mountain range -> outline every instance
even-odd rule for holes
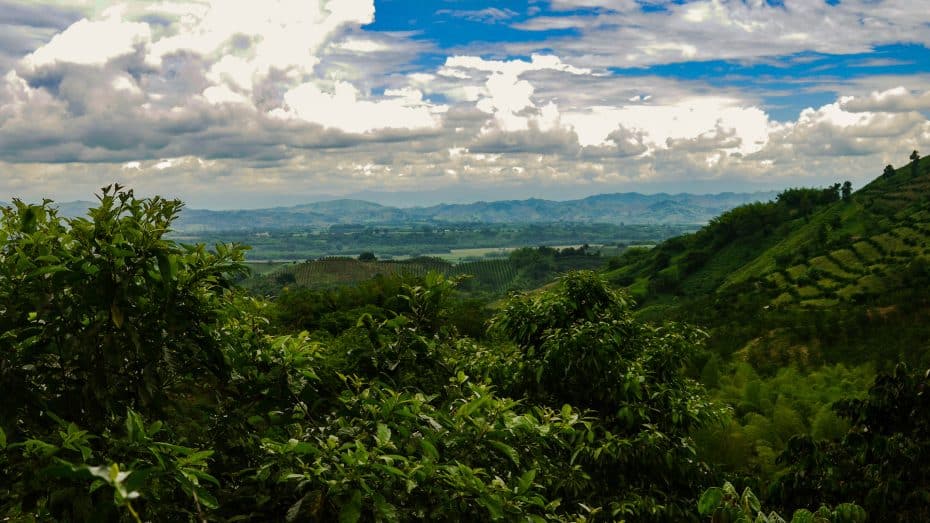
[[[374,225],[421,223],[539,223],[565,222],[629,224],[702,224],[730,209],[750,202],[767,201],[775,197],[776,192],[737,193],[727,192],[716,194],[660,194],[619,193],[595,195],[580,199],[561,201],[539,199],[511,200],[401,208],[361,200],[341,199],[265,209],[225,210],[185,209],[175,225],[177,231],[221,231],[323,227],[339,224]],[[84,201],[57,203],[62,216],[82,216],[93,203]]]

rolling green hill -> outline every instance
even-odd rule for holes
[[[839,185],[821,189],[788,189],[771,202],[745,205],[724,213],[694,234],[673,238],[650,251],[630,250],[607,274],[612,281],[628,288],[640,304],[640,315],[649,318],[676,317],[711,327],[713,345],[723,352],[738,352],[763,363],[796,363],[833,358],[843,351],[858,351],[862,359],[894,357],[926,359],[927,338],[925,330],[930,284],[930,161],[926,158],[887,172],[851,195]]]

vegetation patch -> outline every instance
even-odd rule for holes
[[[857,254],[867,263],[873,263],[881,259],[884,253],[875,248],[871,241],[860,241],[853,244],[852,246]]]

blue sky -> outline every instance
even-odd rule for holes
[[[765,60],[720,60],[674,61],[633,67],[617,66],[607,68],[613,75],[638,77],[657,76],[705,82],[716,87],[733,87],[759,90],[773,117],[779,120],[791,120],[807,107],[818,106],[834,101],[840,93],[831,88],[817,89],[825,81],[830,85],[881,75],[930,74],[930,49],[920,44],[906,43],[906,39],[899,43],[877,45],[865,53],[831,54],[809,51],[772,56]],[[380,0],[375,2],[378,15],[374,23],[364,26],[365,31],[416,31],[412,38],[435,44],[439,52],[419,56],[415,67],[428,68],[444,61],[447,53],[467,49],[470,45],[496,42],[537,44],[539,51],[553,52],[545,43],[552,38],[580,36],[580,31],[574,29],[522,30],[513,26],[537,16],[595,16],[606,11],[604,7],[587,7],[553,10],[550,3],[539,1],[490,2],[473,0],[449,0],[432,4],[405,0]],[[642,12],[669,13],[667,4],[684,5],[688,2],[638,1]],[[767,0],[769,6],[785,9],[784,1]],[[493,54],[497,58],[529,58],[505,53]],[[840,0],[826,0],[824,4],[837,5]],[[800,86],[808,90],[799,94],[796,89]]]
[[[878,174],[886,163],[901,164],[913,149],[930,149],[930,15],[923,0],[528,0],[512,2],[383,0],[271,0],[260,3],[213,0],[150,1],[0,0],[0,170],[0,197],[86,199],[99,187],[118,180],[142,192],[177,196],[198,207],[256,207],[359,194],[415,203],[525,197],[569,198],[614,191],[705,192],[763,190],[848,180],[859,186]]]

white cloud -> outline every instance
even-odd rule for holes
[[[393,128],[404,129],[435,128],[440,123],[437,114],[445,108],[425,103],[420,92],[412,89],[385,93],[386,97],[379,101],[360,100],[358,90],[347,82],[336,82],[331,92],[325,92],[313,83],[305,83],[290,90],[284,94],[286,109],[275,109],[270,114],[277,118],[295,118],[352,133],[364,133],[380,129]]]
[[[151,33],[149,26],[144,23],[127,22],[122,19],[123,9],[116,7],[106,10],[102,19],[95,21],[83,19],[75,23],[62,32],[54,36],[50,42],[25,57],[22,64],[34,69],[58,63],[68,63],[84,65],[102,65],[115,58],[130,54],[150,39]]]
[[[218,58],[211,73],[214,81],[225,76],[242,88],[249,89],[255,76],[264,77],[277,70],[297,76],[311,73],[319,61],[318,54],[322,47],[347,27],[355,27],[373,21],[374,7],[372,0],[310,0],[272,0],[265,2],[233,2],[225,0],[211,0],[207,3],[161,4],[149,7],[151,11],[171,14],[177,17],[174,27],[176,33],[154,40],[146,58],[150,64],[161,65],[168,56],[181,52],[190,52],[209,58]]]
[[[203,96],[209,103],[214,104],[235,103],[237,104],[250,105],[249,99],[239,93],[233,91],[225,85],[213,85],[203,91]]]
[[[372,53],[385,51],[389,49],[385,44],[369,39],[364,39],[352,38],[332,45],[333,47],[340,50],[358,53]]]
[[[874,91],[867,97],[845,97],[840,100],[840,104],[844,111],[857,112],[878,111],[889,112],[930,111],[930,90],[924,91],[913,91],[901,86],[881,91]]]
[[[666,147],[669,140],[691,139],[718,128],[733,130],[739,140],[739,145],[731,148],[733,152],[747,154],[759,150],[767,139],[770,125],[766,113],[757,107],[748,107],[733,99],[706,96],[686,99],[665,105],[630,105],[618,107],[594,107],[581,112],[564,112],[561,119],[573,127],[578,134],[581,145],[586,146],[604,145],[610,134],[620,126],[627,129],[641,131],[645,142],[652,147]]]
[[[119,74],[111,81],[111,85],[114,89],[124,91],[133,94],[142,94],[142,92],[130,75]]]
[[[579,75],[591,74],[591,69],[578,68],[562,62],[559,56],[538,54],[533,54],[529,62],[520,59],[507,61],[495,60],[487,60],[477,56],[458,55],[447,58],[445,67],[450,68],[471,69],[488,72],[494,72],[511,76],[518,76],[528,71],[551,69]]]
[[[474,56],[453,56],[448,58],[439,73],[448,77],[466,79],[470,77],[462,70],[471,70],[490,73],[482,90],[472,86],[464,87],[460,94],[461,98],[470,101],[475,101],[478,109],[495,117],[491,125],[484,128],[485,133],[495,130],[508,131],[525,131],[530,129],[531,124],[544,130],[555,125],[559,118],[557,106],[551,103],[546,106],[543,113],[532,99],[535,89],[529,81],[521,79],[521,75],[533,71],[553,71],[575,75],[588,75],[592,72],[588,69],[578,68],[562,62],[558,56],[534,54],[529,61],[521,60],[500,61],[496,60],[488,60]]]
[[[560,56],[575,63],[592,67],[627,67],[694,60],[737,59],[758,59],[810,51],[832,54],[868,53],[876,46],[904,41],[930,45],[930,34],[926,29],[930,14],[920,0],[844,0],[835,5],[819,0],[786,0],[780,5],[758,0],[698,0],[687,2],[660,2],[661,10],[644,11],[635,0],[556,0],[552,5],[556,10],[601,7],[599,14],[576,14],[536,17],[515,25],[522,30],[575,29],[580,35],[549,40],[546,46],[556,49]],[[511,53],[528,53],[536,46],[519,42],[510,46]]]
[[[256,72],[252,64],[240,57],[233,55],[225,55],[213,64],[207,74],[207,78],[217,86],[223,85],[223,87],[231,86],[249,92],[253,89],[253,79]]]
[[[441,9],[435,14],[444,15],[450,15],[454,17],[463,18],[473,22],[486,23],[496,23],[513,18],[520,13],[507,8],[500,8],[490,7],[478,10],[463,10]]]

